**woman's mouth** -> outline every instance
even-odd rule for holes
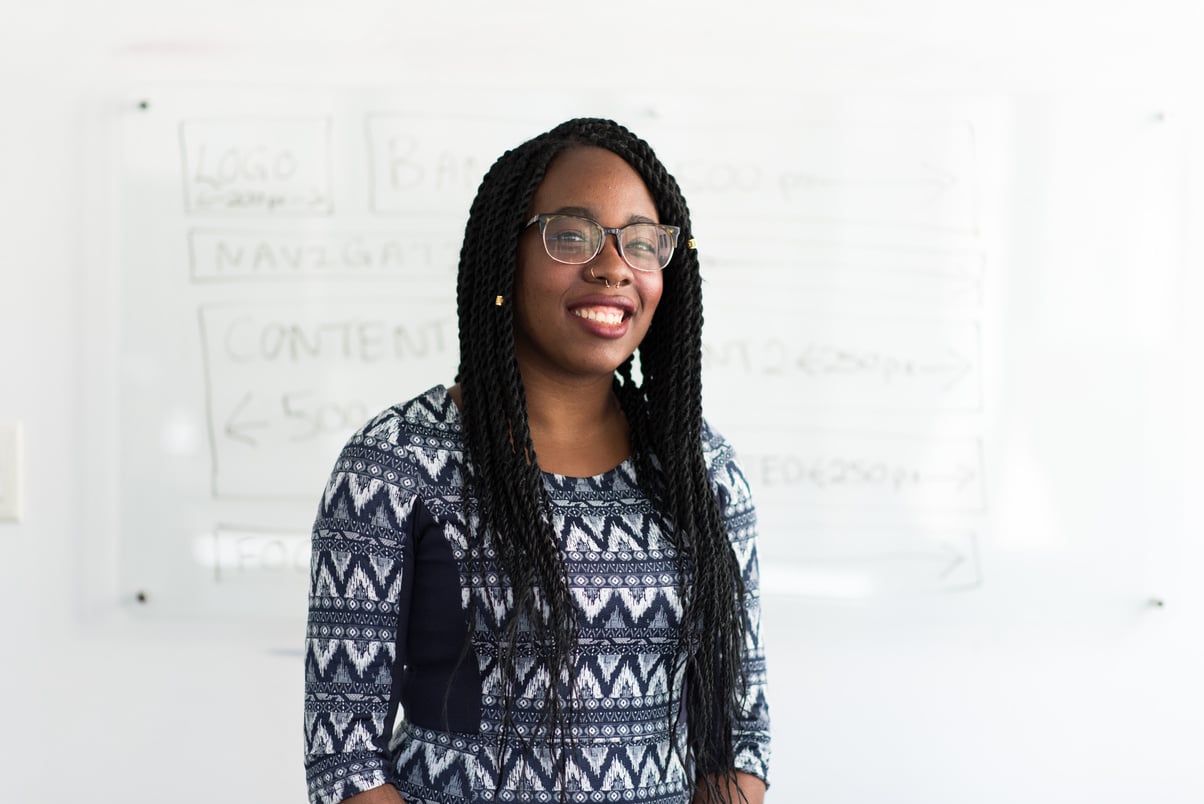
[[[622,323],[626,315],[625,311],[617,308],[598,306],[596,307],[584,307],[573,309],[572,313],[577,316],[587,320],[610,325],[616,325]]]

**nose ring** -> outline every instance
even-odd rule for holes
[[[594,272],[594,266],[590,265],[590,276],[594,279],[596,283],[599,278]],[[608,289],[610,285],[610,280],[605,277],[601,277],[602,282],[606,283]],[[620,285],[614,285],[616,289]]]
[[[590,278],[607,286],[607,288],[620,288],[629,282],[631,282],[631,279],[622,279],[612,285],[607,277],[601,277],[594,273],[594,266],[590,265]]]

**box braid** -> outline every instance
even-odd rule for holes
[[[641,383],[634,381],[632,358],[619,367],[614,387],[629,424],[638,480],[660,513],[677,552],[682,621],[672,675],[685,674],[685,701],[670,701],[671,721],[680,722],[683,706],[687,731],[683,761],[707,785],[713,801],[729,802],[728,786],[718,780],[734,778],[732,728],[746,682],[740,660],[746,632],[743,581],[702,456],[701,365],[701,280],[697,251],[684,246],[692,236],[688,209],[677,184],[645,142],[614,121],[577,118],[504,153],[486,173],[471,208],[460,257],[457,291],[460,356],[459,373],[468,468],[466,501],[475,498],[476,532],[469,539],[469,570],[475,584],[486,584],[486,558],[494,557],[509,583],[503,643],[495,657],[506,681],[505,718],[498,748],[498,772],[505,772],[504,746],[515,731],[511,714],[519,676],[518,658],[533,652],[546,660],[549,676],[542,724],[560,746],[557,768],[562,782],[571,745],[574,675],[571,653],[578,637],[576,613],[528,423],[524,388],[514,353],[513,298],[519,239],[535,192],[554,156],[574,146],[598,146],[616,153],[638,171],[654,200],[660,220],[682,227],[682,241],[664,275],[664,292],[638,355]],[[473,607],[470,640],[479,616]]]

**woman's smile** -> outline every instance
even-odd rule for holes
[[[594,295],[574,301],[569,307],[570,313],[579,319],[586,331],[599,337],[616,339],[621,338],[626,334],[629,322],[637,309],[635,302],[623,296],[607,296]]]
[[[612,308],[601,307],[599,308],[580,308],[573,310],[573,314],[581,318],[600,323],[611,325],[616,325],[622,323],[625,317],[625,312]]]

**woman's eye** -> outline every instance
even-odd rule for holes
[[[564,243],[573,243],[586,242],[588,238],[585,232],[577,230],[566,230],[549,235],[549,240],[553,242]]]
[[[657,246],[655,242],[644,238],[639,238],[627,242],[625,249],[630,252],[653,255],[657,253]]]

